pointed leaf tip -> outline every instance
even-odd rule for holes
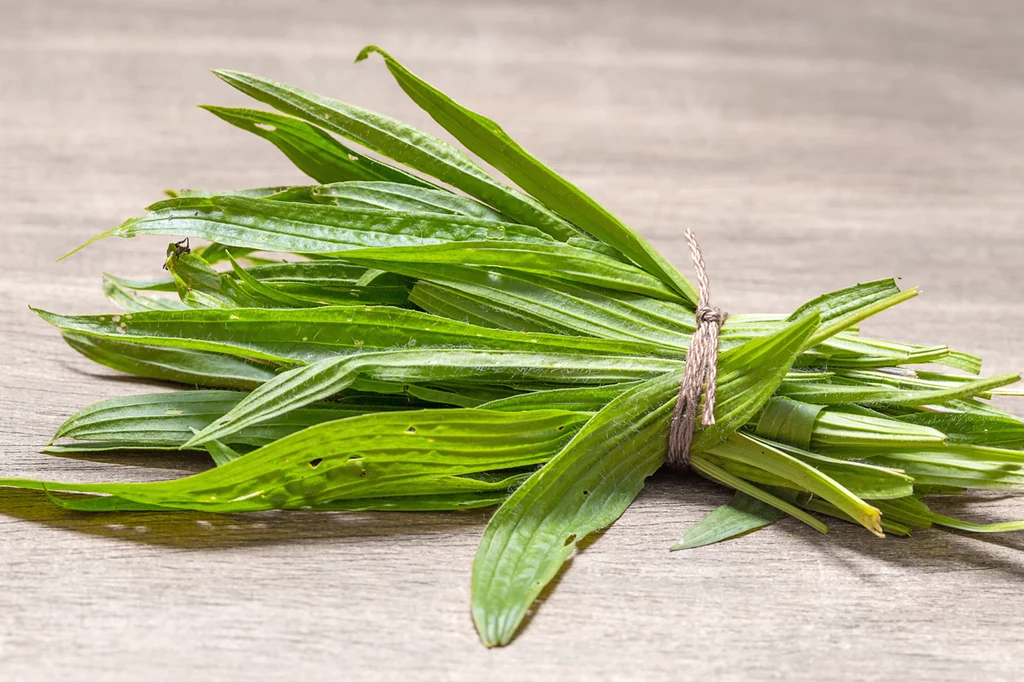
[[[227,69],[215,69],[211,72],[223,81],[233,85],[243,78],[246,74],[238,71]]]
[[[358,63],[368,58],[371,54],[376,53],[381,55],[386,60],[390,59],[390,55],[376,45],[371,44],[364,47],[358,54],[353,63]]]

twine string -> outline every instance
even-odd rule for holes
[[[697,412],[702,392],[705,396],[701,424],[706,427],[715,424],[714,414],[716,387],[719,332],[728,314],[709,304],[709,282],[703,257],[697,239],[691,230],[686,229],[685,236],[689,246],[697,277],[698,289],[698,302],[695,313],[696,325],[686,356],[684,374],[671,421],[667,457],[667,463],[673,467],[688,468],[690,464],[690,450],[696,426]]]

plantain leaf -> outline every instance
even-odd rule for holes
[[[789,320],[795,320],[812,313],[817,313],[821,318],[824,324],[861,310],[865,307],[900,293],[899,289],[894,280],[889,278],[859,284],[827,293],[812,300],[800,307],[790,315]]]
[[[409,301],[428,312],[445,318],[490,328],[524,332],[556,333],[559,329],[557,325],[553,325],[540,320],[531,319],[516,311],[496,307],[486,300],[427,281],[422,280],[417,282],[409,294]]]
[[[500,213],[471,199],[445,190],[418,187],[405,184],[381,182],[342,182],[310,188],[310,198],[315,202],[351,208],[391,210],[406,212],[423,212],[466,217],[475,219],[508,222],[508,218]]]
[[[914,494],[914,479],[900,471],[858,461],[833,458],[780,442],[770,441],[772,446],[816,468],[858,497],[867,500],[893,499]],[[848,518],[853,522],[857,522],[853,517]]]
[[[653,358],[545,353],[446,350],[433,349],[391,351],[358,354],[353,356],[330,358],[285,372],[256,390],[223,417],[215,421],[185,444],[191,448],[212,439],[221,439],[238,430],[330,396],[350,387],[359,377],[398,384],[421,383],[459,380],[487,385],[504,380],[515,380],[519,386],[531,384],[607,384],[645,378],[674,370],[682,365],[677,361]]]
[[[972,414],[957,412],[950,413],[938,412],[914,412],[909,414],[895,417],[899,421],[935,429],[945,434],[948,441],[960,443],[973,443],[981,445],[999,445],[1024,449],[1024,421],[1010,415]]]
[[[215,466],[221,466],[241,457],[242,455],[228,446],[218,441],[211,441],[206,444],[206,448],[214,462]]]
[[[718,507],[691,528],[680,542],[669,549],[674,550],[689,549],[708,545],[745,535],[767,526],[784,517],[785,513],[769,505],[741,492],[737,492],[733,500],[728,504]]]
[[[845,383],[830,384],[817,382],[807,383],[796,381],[785,381],[780,388],[780,394],[807,402],[825,405],[852,403],[871,405],[938,405],[952,400],[984,395],[993,389],[1011,384],[1020,380],[1020,374],[1012,373],[984,379],[958,383],[950,387],[914,390],[907,390],[895,387],[856,385]]]
[[[919,292],[916,287],[884,297],[876,299],[866,304],[857,304],[851,305],[848,312],[829,320],[828,324],[823,324],[813,336],[807,342],[808,349],[819,344],[841,332],[856,325],[872,316],[917,296]]]
[[[766,471],[787,481],[799,490],[804,490],[822,498],[834,505],[876,535],[883,536],[879,511],[819,469],[774,447],[769,441],[742,433],[736,433],[709,449],[709,453],[717,457],[735,461]]]
[[[361,51],[356,61],[361,61],[373,52],[383,56],[389,70],[406,93],[437,122],[473,152],[489,163],[538,200],[589,234],[624,254],[648,272],[674,288],[692,303],[697,301],[696,291],[690,282],[669,264],[650,244],[576,187],[524,150],[493,121],[463,107],[410,72],[380,48],[370,45]]]
[[[670,355],[663,349],[634,343],[546,334],[529,334],[496,330],[464,324],[416,311],[387,307],[323,307],[290,310],[246,309],[195,309],[176,311],[148,311],[123,315],[65,316],[37,310],[44,320],[62,329],[122,342],[224,353],[284,365],[292,365],[366,351],[401,348],[466,348],[603,355]]]
[[[388,264],[390,269],[417,277],[456,292],[466,298],[493,309],[504,315],[525,319],[533,326],[563,334],[656,344],[681,349],[686,347],[693,329],[693,313],[683,306],[638,295],[624,294],[576,285],[544,276],[455,265],[436,265],[429,267],[413,264]],[[413,298],[424,299],[414,294]]]
[[[367,269],[333,260],[323,260],[253,266],[245,269],[247,274],[279,292],[295,298],[333,305],[348,305],[353,304],[406,306],[409,300],[409,291],[413,283],[411,279],[390,273],[377,276],[369,282],[365,281]]]
[[[338,142],[326,132],[306,122],[289,116],[249,109],[200,106],[226,122],[268,140],[287,156],[300,170],[322,184],[346,181],[385,181],[419,187],[430,187],[429,183],[413,175],[353,151]]]
[[[138,312],[146,310],[176,310],[188,307],[178,301],[170,298],[141,295],[116,283],[104,276],[103,291],[107,298],[125,312]]]
[[[474,620],[485,646],[506,645],[520,625],[530,604],[571,554],[576,544],[590,533],[613,522],[626,509],[643,486],[643,480],[661,466],[664,459],[669,419],[682,373],[678,370],[648,380],[620,395],[590,419],[571,442],[504,502],[487,526],[474,562],[471,596]],[[794,323],[773,336],[753,340],[720,355],[715,424],[697,432],[692,447],[695,454],[711,448],[744,423],[764,404],[789,368],[800,347],[819,325],[816,313]]]
[[[582,412],[597,412],[609,402],[631,388],[635,387],[635,381],[604,386],[551,389],[536,391],[498,399],[484,404],[487,409],[508,410],[549,409],[563,409]]]
[[[777,495],[756,485],[749,480],[734,475],[728,470],[712,462],[717,459],[712,455],[705,453],[692,459],[691,463],[694,470],[708,479],[734,489],[770,506],[780,511],[790,515],[823,534],[828,533],[828,527],[817,519],[806,512],[796,504],[800,501],[785,488],[776,489]]]
[[[134,449],[151,448],[178,449],[197,432],[232,410],[248,393],[236,391],[208,390],[170,392],[109,399],[90,405],[69,418],[58,428],[53,440],[67,439],[100,443],[103,450],[115,448]],[[426,404],[403,395],[388,396],[352,393],[329,403],[318,403],[294,410],[281,417],[235,433],[223,438],[222,445],[262,446],[295,432],[316,424],[362,414],[414,409]],[[76,451],[85,451],[89,446],[79,443]]]
[[[242,287],[231,274],[218,272],[212,268],[201,258],[192,254],[172,255],[166,260],[166,266],[175,281],[181,301],[190,308],[235,308],[240,307],[257,308],[261,307],[268,308],[278,307],[273,300],[264,296],[256,295]]]
[[[397,265],[427,265],[426,269],[417,271],[430,273],[430,265],[480,266],[543,275],[580,284],[634,293],[656,299],[678,301],[678,295],[657,279],[633,266],[585,249],[579,249],[558,243],[544,244],[523,243],[519,244],[482,241],[441,244],[424,246],[358,249],[347,252],[342,256],[346,261],[391,271]]]
[[[89,359],[115,370],[146,378],[173,382],[188,385],[221,388],[252,389],[274,378],[277,374],[274,366],[220,353],[188,349],[151,346],[137,343],[128,343],[109,338],[65,331],[63,336],[68,345]]]
[[[845,454],[862,457],[868,454],[870,462],[881,466],[901,470],[914,479],[915,485],[998,490],[1014,490],[1024,487],[1024,453],[1017,450],[1005,450],[980,446],[950,446],[944,449],[926,449],[870,453],[861,452]],[[839,453],[835,456],[843,457],[845,453]]]
[[[97,236],[62,257],[67,257],[97,240],[112,236],[129,238],[142,234],[150,234],[198,237],[230,246],[305,254],[332,254],[355,248],[437,244],[449,241],[500,240],[547,243],[552,241],[550,237],[534,227],[471,218],[430,213],[387,211],[256,199],[226,195],[211,197],[185,197],[166,200],[150,206],[148,215],[127,220],[119,226]]]
[[[216,75],[240,91],[282,112],[290,114],[347,138],[373,151],[453,186],[521,223],[534,226],[563,241],[580,233],[543,204],[495,180],[456,148],[434,137],[390,117],[311,93],[292,86],[237,71],[217,70]]]
[[[315,508],[348,500],[399,496],[460,494],[484,491],[505,491],[518,483],[517,476],[493,479],[472,474],[520,468],[543,463],[560,449],[587,416],[563,411],[500,412],[464,409],[460,410],[426,410],[365,415],[314,425],[210,470],[181,479],[149,483],[59,483],[20,479],[0,479],[0,486],[109,495],[128,502],[165,509],[187,509],[229,513],[273,509]],[[102,508],[102,504],[91,507],[94,512]]]

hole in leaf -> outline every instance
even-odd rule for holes
[[[575,542],[576,538],[577,537],[575,533],[569,535],[566,539],[564,543],[564,546],[568,546]]]
[[[413,426],[409,426],[405,431],[405,433],[410,434],[415,434],[417,429]]]
[[[565,429],[565,425],[562,425],[557,427],[557,430],[561,431]]]
[[[310,467],[312,468],[316,468],[323,460],[323,458],[315,458],[309,462]]]
[[[272,132],[276,131],[276,127],[272,125],[268,124],[260,123],[253,123],[254,126],[260,129],[267,131]]]
[[[583,490],[582,493],[584,496],[588,496],[589,495],[589,491],[587,490]]]

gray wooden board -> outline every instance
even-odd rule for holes
[[[302,180],[272,148],[193,107],[198,103],[241,105],[244,100],[206,72],[217,66],[253,71],[430,125],[390,80],[380,62],[350,63],[361,45],[375,41],[464,102],[502,122],[511,134],[649,237],[673,262],[689,272],[681,231],[693,227],[704,244],[717,304],[732,312],[787,311],[822,291],[889,274],[922,286],[925,296],[867,325],[872,334],[915,342],[946,343],[984,356],[989,373],[1022,368],[1024,235],[1024,5],[1014,2],[505,2],[147,2],[3,0],[0,16],[0,475],[84,480],[168,478],[202,466],[201,459],[90,462],[38,453],[62,419],[94,399],[155,390],[86,363],[26,308],[28,303],[67,313],[107,310],[98,287],[101,270],[136,276],[158,275],[165,239],[107,240],[57,265],[53,260],[70,247],[136,213],[168,187],[241,188]],[[61,512],[27,494],[0,490],[0,679],[365,679],[510,680],[723,679],[1008,679],[1020,676],[1024,537],[979,539],[936,531],[882,540],[840,523],[824,537],[790,520],[734,543],[671,555],[666,549],[729,493],[692,477],[659,474],[620,521],[577,557],[513,647],[487,652],[478,643],[467,608],[470,563],[487,514],[80,515]],[[973,518],[1021,518],[1024,502],[987,496]]]

